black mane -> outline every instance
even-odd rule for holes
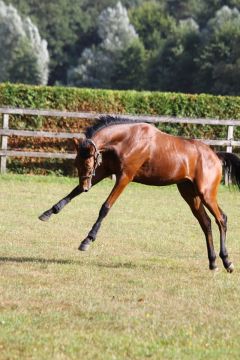
[[[137,123],[143,123],[144,121],[137,120],[133,120],[129,118],[123,118],[116,116],[117,117],[113,116],[107,115],[105,116],[103,116],[99,117],[97,123],[92,126],[87,128],[85,132],[86,137],[90,139],[94,136],[93,135],[104,128],[108,127],[108,126],[124,124]]]

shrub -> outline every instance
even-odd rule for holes
[[[137,114],[165,115],[171,116],[201,118],[240,119],[240,97],[220,96],[216,96],[203,94],[197,95],[173,93],[123,91],[84,89],[61,87],[29,86],[25,85],[0,84],[0,106],[41,109],[52,109],[72,111],[78,111],[102,113]],[[17,128],[28,128],[37,129],[39,128],[51,131],[71,131],[78,132],[89,124],[89,120],[54,118],[50,118],[46,117],[42,118],[18,116],[19,117],[11,117],[10,126]],[[161,129],[169,133],[189,137],[220,139],[221,138],[226,138],[226,127],[222,126],[206,126],[183,124],[174,124],[169,123],[158,125]],[[44,147],[45,150],[73,150],[70,142],[66,142],[55,140],[38,139],[34,138],[30,139],[12,138],[10,142],[15,147],[30,148],[32,149]],[[240,128],[236,127],[234,137],[239,139],[240,135]],[[61,170],[61,163],[58,168],[65,174],[65,169]]]

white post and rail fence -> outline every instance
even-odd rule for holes
[[[2,128],[0,128],[1,143],[0,152],[0,160],[1,164],[0,169],[1,175],[7,172],[7,157],[29,157],[48,158],[69,159],[73,159],[76,155],[72,153],[45,152],[9,150],[8,147],[8,137],[11,136],[53,138],[70,139],[74,137],[80,138],[84,135],[80,133],[54,132],[19,130],[9,128],[9,116],[13,115],[58,117],[82,119],[96,119],[100,116],[105,114],[78,112],[73,112],[49,110],[41,110],[5,108],[0,108],[0,115],[2,115]],[[216,125],[227,126],[228,130],[226,135],[226,139],[217,140],[203,139],[198,139],[211,146],[219,146],[226,147],[226,152],[232,152],[233,147],[240,147],[240,141],[234,140],[234,127],[240,126],[240,120],[236,120],[230,119],[226,120],[201,118],[180,118],[164,116],[127,115],[117,115],[131,120],[138,120],[151,123],[180,123],[187,124],[210,125]],[[107,114],[115,116],[115,114]]]

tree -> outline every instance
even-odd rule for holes
[[[151,62],[149,68],[149,88],[154,90],[169,91],[191,92],[194,90],[193,85],[193,81],[196,70],[196,65],[194,61],[195,55],[197,52],[199,41],[199,31],[198,24],[193,19],[180,20],[174,31],[167,39],[164,46]]]
[[[69,67],[76,63],[80,51],[94,41],[94,29],[93,20],[91,19],[89,14],[82,9],[85,0],[77,0],[73,1],[65,0],[52,1],[46,0],[4,0],[6,3],[14,5],[18,10],[22,17],[30,17],[32,21],[36,24],[42,36],[47,40],[50,57],[49,67],[50,69],[49,84],[53,84],[57,81],[62,83],[66,83],[66,74]]]
[[[7,4],[12,4],[19,12],[24,17],[28,16],[37,25],[42,37],[46,39],[48,43],[48,49],[50,56],[50,61],[49,66],[50,70],[49,79],[49,84],[59,83],[63,84],[67,84],[67,73],[70,67],[76,66],[80,54],[85,48],[89,48],[94,45],[98,45],[101,40],[98,35],[97,30],[97,24],[96,20],[101,12],[108,7],[113,7],[117,5],[118,0],[103,0],[99,1],[93,0],[76,0],[72,1],[66,0],[51,1],[47,0],[3,0]],[[122,4],[128,8],[131,8],[142,3],[145,0],[123,0]]]
[[[149,2],[144,2],[141,6],[134,8],[130,12],[130,19],[146,49],[152,51],[157,50],[158,52],[163,45],[166,39],[173,30],[175,24],[175,20],[167,14],[165,7],[163,3]]]
[[[136,32],[134,28],[130,23],[126,8],[122,6],[121,2],[118,2],[115,8],[108,8],[101,13],[98,19],[98,31],[99,35],[102,40],[102,47],[106,50],[112,52],[116,50],[121,49],[128,45],[133,39],[137,37]]]
[[[6,81],[27,83],[36,84],[47,84],[48,78],[48,68],[49,58],[46,41],[41,39],[38,29],[29,18],[25,19],[22,19],[15,8],[11,5],[7,6],[2,0],[0,0],[0,42],[2,50],[0,53],[0,81]]]
[[[176,0],[166,0],[166,9],[168,13],[176,19],[181,20],[189,18],[193,18],[194,20],[198,20],[198,16],[203,12],[204,7],[204,3],[206,0],[180,0],[182,1]],[[207,3],[211,2],[211,1],[215,2],[221,0],[207,0]]]
[[[215,16],[216,12],[222,8],[223,6],[227,6],[231,8],[235,8],[234,7],[238,8],[239,11],[240,9],[240,1],[238,0],[203,0],[199,3],[201,10],[202,11],[198,11],[197,18],[197,20],[201,27],[202,28],[206,27],[206,25],[210,19],[211,19]]]
[[[209,92],[217,94],[227,94],[238,95],[240,91],[240,50],[239,46],[240,42],[240,12],[235,8],[231,9],[224,5],[220,10],[217,11],[215,17],[210,20],[202,33],[202,44],[199,56],[196,62],[199,68],[198,79],[198,83],[199,91]]]
[[[98,29],[98,34],[101,40],[100,44],[84,50],[79,60],[77,67],[70,70],[68,78],[68,83],[72,85],[111,88],[111,80],[114,64],[116,60],[120,55],[120,53],[130,45],[132,41],[136,40],[138,37],[133,26],[130,24],[126,8],[122,6],[121,2],[118,2],[116,6],[112,8],[110,6],[99,15],[97,23]]]
[[[112,72],[111,79],[112,88],[119,89],[130,89],[141,90],[145,88],[146,84],[146,72],[147,58],[146,51],[143,45],[139,39],[135,39],[127,48],[122,50],[119,54],[114,63]]]

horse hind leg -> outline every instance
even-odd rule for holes
[[[233,272],[234,268],[233,262],[229,261],[227,248],[226,247],[226,241],[227,221],[227,217],[220,208],[217,203],[216,196],[216,191],[212,191],[208,190],[201,193],[201,197],[202,201],[214,217],[219,229],[220,235],[220,251],[219,256],[221,257],[223,264],[225,268],[229,273]]]
[[[228,253],[226,246],[226,242],[227,222],[227,217],[222,210],[218,206],[218,211],[220,214],[219,218],[215,220],[219,228],[220,234],[220,250],[219,255],[222,260],[224,266],[227,271],[227,272],[232,273],[234,269],[234,267],[233,263],[229,260]]]
[[[197,194],[195,190],[194,186],[190,181],[178,184],[178,188],[180,193],[183,198],[188,204],[193,214],[198,221],[204,233],[206,240],[207,250],[209,262],[209,270],[217,270],[217,266],[215,262],[216,260],[216,256],[213,243],[212,231],[211,224],[211,220],[205,210],[201,200]]]
[[[219,255],[221,258],[223,262],[223,264],[227,271],[231,273],[234,269],[234,265],[228,259],[228,253],[226,247],[226,240],[227,222],[227,217],[225,213],[219,207],[219,210],[222,215],[222,222],[225,232],[225,237],[221,237],[220,235],[220,251]]]

